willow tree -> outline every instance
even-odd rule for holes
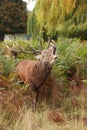
[[[27,16],[26,7],[26,3],[21,0],[0,0],[0,40],[3,40],[4,34],[11,33],[11,34],[16,33],[25,33],[26,31],[26,26]]]
[[[74,35],[72,34],[80,36],[79,32],[81,31],[84,32],[84,36],[87,31],[87,24],[86,26],[87,20],[87,0],[37,0],[37,1],[34,12],[34,16],[36,20],[36,23],[33,23],[37,25],[38,33],[44,33],[44,31],[47,35],[54,36],[55,36],[58,31],[58,34],[62,34],[66,35],[67,34],[68,36],[72,35],[70,36]],[[82,25],[85,29],[80,28]]]
[[[32,12],[28,12],[27,26],[27,31],[28,35],[33,36],[31,37],[36,37],[39,29],[38,28],[36,20],[35,12],[33,10]]]

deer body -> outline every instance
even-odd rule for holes
[[[16,70],[17,71],[20,78],[20,79],[24,81],[24,83],[29,84],[27,83],[31,83],[36,86],[34,87],[38,89],[39,89],[39,88],[43,83],[46,79],[50,73],[51,69],[49,66],[49,63],[43,63],[40,61],[36,61],[24,60],[20,62],[17,67]]]
[[[39,91],[41,87],[44,83],[48,77],[50,73],[53,66],[54,62],[56,58],[54,55],[55,55],[53,50],[55,49],[52,48],[50,49],[49,49],[45,52],[42,53],[39,59],[39,60],[36,61],[24,60],[19,63],[16,69],[16,71],[18,74],[18,75],[23,82],[24,80],[24,83],[29,84],[29,92],[31,92],[32,100],[32,110],[35,111],[36,109],[36,105],[38,98]],[[51,54],[52,52],[52,56]]]

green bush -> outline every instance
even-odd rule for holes
[[[87,53],[87,42],[83,41],[84,42],[79,41],[81,40],[76,38],[72,39],[71,37],[71,39],[63,38],[59,38],[57,42],[56,41],[57,51],[59,56],[57,60],[53,70],[57,77],[62,76],[60,77],[64,76],[65,78],[65,71],[67,71],[70,67],[75,66],[79,75],[81,74],[82,75],[86,76],[87,74],[87,59],[86,61]],[[15,59],[6,57],[8,56],[8,50],[6,50],[6,46],[10,46],[8,47],[12,48],[14,44],[15,48],[16,46],[16,50],[18,48],[15,43],[17,42],[17,44],[27,51],[31,51],[30,45],[31,46],[36,49],[38,50],[39,48],[39,43],[36,39],[32,40],[28,41],[30,42],[24,40],[24,41],[20,39],[19,39],[15,41],[6,41],[0,49],[0,69],[2,66],[1,73],[6,75],[11,72],[10,71],[14,70],[14,69],[16,65],[19,61],[19,60],[24,59],[32,59],[30,60],[34,59],[34,56],[36,55],[28,54],[18,54],[17,58]],[[46,43],[43,43],[43,48],[47,47],[46,46]]]
[[[55,69],[57,70],[53,70],[59,75],[61,74],[62,77],[65,73],[65,71],[67,71],[70,67],[75,66],[79,75],[81,75],[79,74],[86,76],[87,78],[87,42],[82,42],[78,39],[65,39],[59,38],[56,44],[57,44],[59,58],[57,59]],[[57,72],[58,70],[58,74]]]

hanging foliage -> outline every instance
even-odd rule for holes
[[[34,32],[35,36],[36,34],[38,35],[45,32],[46,35],[55,36],[58,32],[58,34],[62,34],[65,35],[67,30],[69,30],[70,26],[75,26],[76,28],[80,28],[80,24],[82,24],[86,23],[87,21],[87,0],[38,0],[35,7],[34,14],[34,16],[32,12],[29,16],[28,22],[29,23],[31,23],[31,20],[29,20],[30,19],[33,17],[35,18],[35,22],[36,23],[32,24],[37,26],[34,26],[34,30],[33,29],[32,33]],[[82,28],[82,32],[84,32],[84,36],[85,34],[84,30],[85,31],[87,31],[85,28],[83,31],[82,27],[81,30]],[[86,25],[86,24],[84,25],[86,29]],[[71,30],[71,34],[72,32],[74,30]],[[78,35],[78,33],[76,34],[75,32],[75,35]],[[68,33],[67,36],[69,36]],[[69,34],[69,31],[68,32]],[[38,31],[38,34],[37,33]],[[73,33],[74,35],[74,32]]]

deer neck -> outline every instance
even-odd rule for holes
[[[37,65],[38,67],[39,65],[39,69],[37,66],[37,71],[40,73],[41,77],[44,77],[45,78],[46,76],[47,78],[50,73],[52,68],[52,66],[49,66],[51,65],[47,62],[39,61],[38,63],[37,61]]]
[[[50,74],[52,67],[51,69],[48,62],[37,61],[33,70],[33,74],[35,75],[31,76],[36,78],[33,80],[33,84],[34,84],[36,90],[38,90],[44,83]]]

